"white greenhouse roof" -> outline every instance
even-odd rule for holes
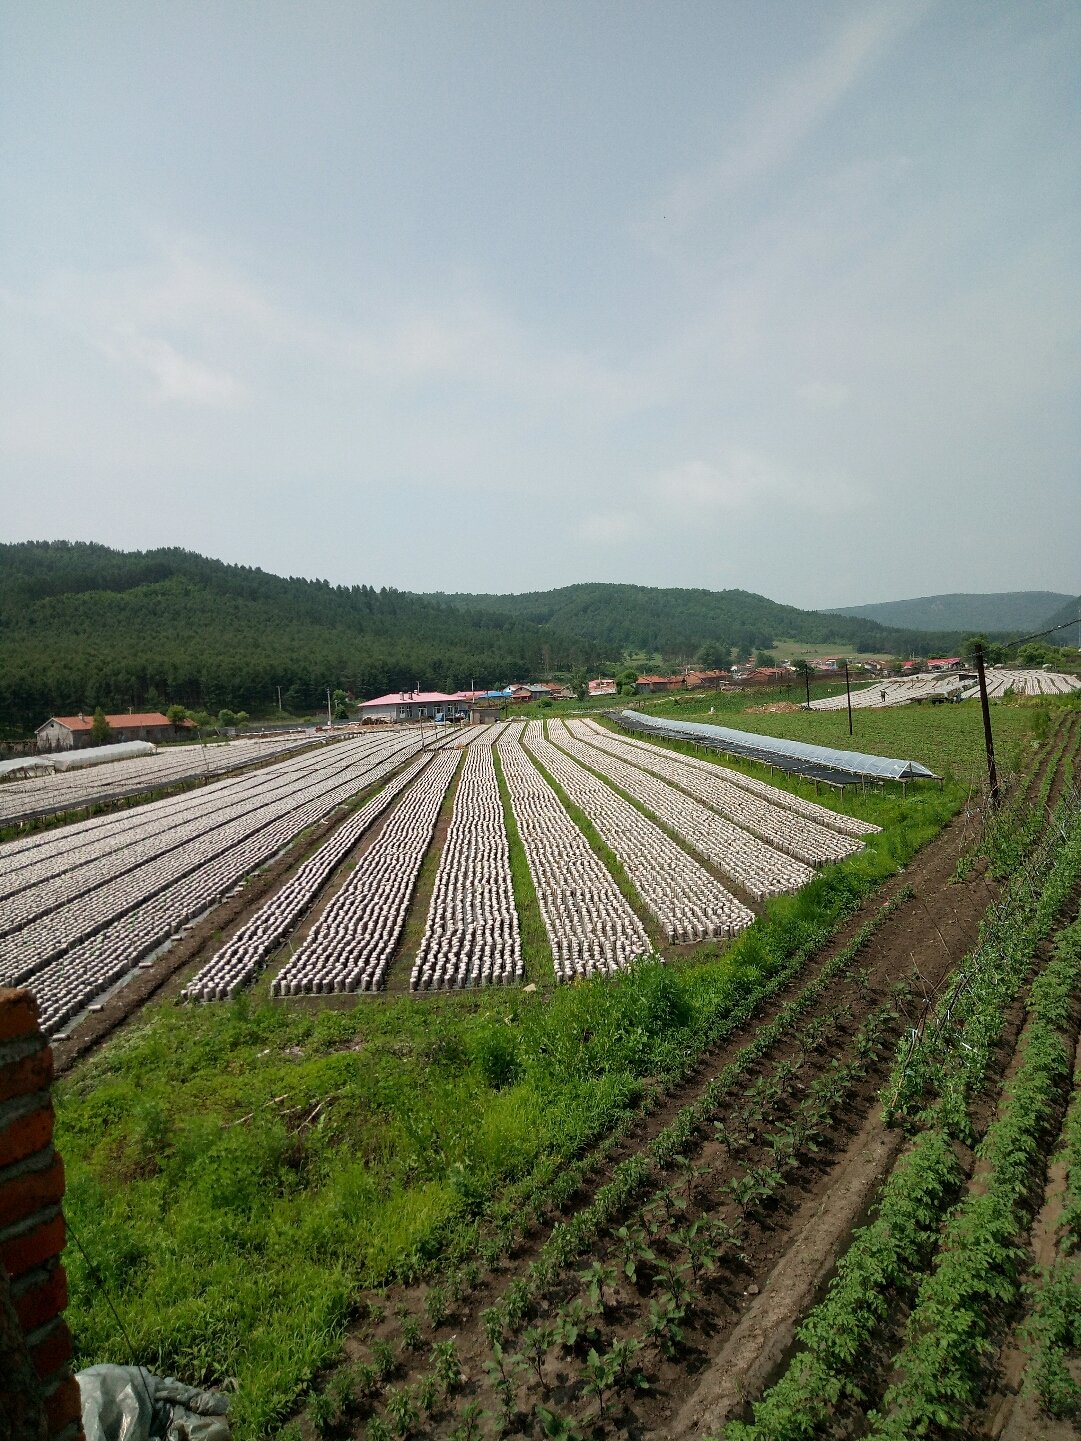
[[[822,746],[710,724],[657,717],[629,709],[623,713],[635,722],[659,733],[682,734],[708,742],[731,753],[789,768],[784,762],[795,762],[829,771],[843,772],[851,776],[878,779],[906,780],[916,778],[938,779],[934,772],[914,760],[891,758]]]

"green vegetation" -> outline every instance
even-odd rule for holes
[[[653,715],[716,723],[752,732],[863,752],[918,760],[942,776],[978,784],[986,769],[982,722],[978,701],[939,706],[913,705],[853,711],[854,734],[849,738],[847,711],[798,711],[774,713],[747,710],[748,696],[719,694],[650,698],[636,708]],[[999,767],[1006,771],[1019,769],[1038,744],[1036,711],[1040,708],[996,703],[991,710]],[[1070,708],[1073,698],[1062,698],[1064,705],[1055,707],[1056,715]],[[777,697],[762,696],[762,704]]]
[[[485,1217],[497,1222],[505,1202],[515,1215],[633,1117],[646,1097],[687,1072],[711,1040],[817,948],[872,889],[932,837],[963,800],[960,790],[931,787],[909,797],[868,796],[858,803],[861,812],[887,826],[861,854],[822,872],[802,893],[770,902],[764,918],[728,946],[702,945],[689,962],[645,967],[630,977],[541,990],[425,998],[366,998],[348,1010],[311,1011],[247,1000],[187,1010],[155,1005],[58,1088],[58,1138],[68,1166],[70,1217],[116,1297],[137,1354],[132,1358],[100,1291],[76,1252],[70,1253],[71,1317],[83,1362],[127,1358],[203,1383],[238,1376],[237,1421],[241,1436],[259,1435],[284,1414],[318,1370],[336,1357],[359,1289],[435,1270],[448,1257],[474,1257],[483,1244]]]
[[[438,595],[430,598],[465,610],[486,611],[529,622],[558,634],[575,634],[595,644],[609,657],[635,652],[690,658],[707,642],[745,657],[757,649],[770,649],[781,635],[800,642],[852,643],[861,653],[888,652],[894,654],[955,654],[960,635],[947,626],[944,634],[930,634],[916,629],[890,630],[871,621],[823,612],[804,611],[747,591],[665,588],[589,582],[548,591],[514,595],[462,594]]]
[[[1006,1090],[999,1117],[978,1147],[987,1180],[950,1214],[942,1240],[941,1221],[964,1180],[953,1145],[974,1140],[970,1107],[990,1078],[1008,1007],[1022,985],[1040,941],[1049,933],[1081,874],[1081,814],[1069,799],[1057,809],[1052,840],[1041,834],[1042,805],[991,833],[986,849],[996,873],[1013,879],[984,921],[978,945],[962,962],[932,1016],[901,1043],[893,1072],[883,1092],[888,1112],[904,1121],[915,1137],[883,1188],[874,1221],[856,1233],[826,1297],[798,1328],[803,1347],[778,1381],[754,1407],[753,1424],[729,1423],[725,1441],[805,1441],[847,1403],[863,1411],[881,1373],[899,1368],[903,1376],[889,1388],[871,1432],[884,1440],[961,1428],[986,1383],[984,1364],[995,1319],[1017,1294],[1022,1253],[1016,1242],[1028,1219],[1041,1145],[1052,1132],[1071,1064],[1066,1034],[1081,961],[1081,927],[1061,931],[1053,960],[1035,980],[1029,998],[1029,1021],[1019,1049],[1020,1063]],[[879,1351],[899,1312],[911,1305],[905,1345],[891,1367],[882,1366]]]
[[[927,1434],[932,1426],[956,1432],[963,1429],[970,1413],[986,1392],[986,1358],[992,1352],[998,1314],[1019,1297],[1023,1253],[1016,1240],[1032,1219],[1034,1171],[1041,1158],[1041,1147],[1053,1136],[1069,1086],[1072,1054],[1071,1011],[1081,979],[1081,924],[1061,931],[1052,959],[1033,984],[1029,1000],[1029,1020],[1020,1044],[1018,1068],[1007,1082],[1000,1113],[976,1151],[986,1170],[986,1180],[951,1214],[933,1268],[920,1288],[906,1327],[905,1344],[890,1368],[901,1375],[886,1391],[880,1416],[872,1421],[871,1436],[891,1441]],[[1073,842],[1075,883],[1081,854],[1075,827]]]
[[[572,636],[542,632],[532,623],[444,606],[399,591],[278,577],[250,567],[231,566],[174,548],[129,554],[93,544],[30,542],[0,546],[0,732],[29,732],[49,715],[93,710],[158,709],[177,703],[215,716],[222,709],[262,714],[275,704],[279,685],[285,709],[295,715],[326,713],[326,686],[365,697],[416,686],[454,690],[527,678],[547,669],[553,650],[562,666],[592,665],[597,648]]]

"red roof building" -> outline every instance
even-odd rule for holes
[[[113,714],[105,716],[111,731],[109,739],[115,742],[124,742],[138,740],[157,742],[174,738],[178,730],[160,711],[151,713]],[[93,716],[82,714],[76,716],[52,717],[36,730],[38,751],[50,751],[85,748],[90,746]]]

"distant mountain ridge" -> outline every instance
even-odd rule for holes
[[[1047,591],[1023,591],[1004,593],[954,593],[864,605],[833,608],[832,613],[871,621],[887,626],[919,631],[957,631],[967,633],[1012,633],[1037,631],[1051,623],[1050,617],[1067,604],[1077,606],[1069,595]]]
[[[1040,629],[1055,627],[1065,627],[1047,638],[1049,642],[1056,645],[1076,645],[1081,649],[1081,633],[1078,628],[1078,618],[1081,613],[1081,596],[1066,598],[1063,604],[1054,612],[1046,618]]]

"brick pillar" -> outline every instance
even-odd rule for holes
[[[6,1381],[0,1392],[0,1435],[23,1441],[82,1441],[79,1389],[71,1371],[72,1343],[63,1314],[67,1301],[66,1277],[60,1258],[65,1242],[65,1226],[61,1206],[64,1190],[63,1164],[53,1149],[52,1052],[39,1028],[37,1007],[29,991],[0,988],[0,1370]]]

